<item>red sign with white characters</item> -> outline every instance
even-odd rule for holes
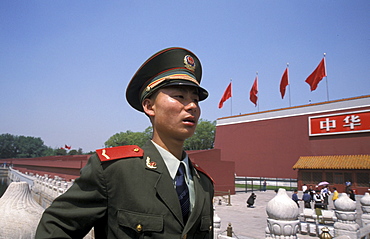
[[[348,112],[336,114],[315,116],[309,118],[309,136],[329,135],[334,134],[358,133],[361,132],[370,132],[370,110],[366,110],[364,111]]]

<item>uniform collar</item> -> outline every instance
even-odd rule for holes
[[[181,160],[183,161],[178,160],[175,156],[165,149],[157,144],[153,141],[151,141],[153,144],[155,146],[162,157],[164,161],[172,179],[174,179],[176,175],[177,171],[179,167],[180,163],[184,163],[185,165],[187,177],[188,179],[190,178],[189,161],[188,156],[185,152],[185,157]]]

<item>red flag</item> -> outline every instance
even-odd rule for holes
[[[223,95],[219,103],[218,108],[222,108],[223,107],[223,103],[228,99],[232,97],[232,86],[231,82],[230,82],[225,91],[223,94]]]
[[[311,91],[314,91],[319,83],[326,75],[325,60],[325,56],[321,61],[317,67],[305,81],[306,82],[310,85]]]
[[[257,106],[257,102],[258,96],[257,98],[258,88],[258,76],[256,76],[256,77],[253,84],[251,89],[250,92],[250,97],[251,103],[252,101],[255,105],[256,106]]]
[[[289,85],[288,74],[288,67],[287,67],[282,76],[282,78],[280,84],[280,92],[283,100],[284,97],[287,85]]]
[[[65,149],[66,149],[70,150],[71,148],[71,146],[69,146],[65,145]]]

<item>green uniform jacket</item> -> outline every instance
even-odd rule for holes
[[[196,169],[196,166],[191,166],[193,176],[195,192],[195,204],[185,226],[183,223],[180,206],[173,182],[163,160],[154,145],[149,141],[143,148],[144,153],[143,157],[132,157],[102,162],[96,154],[91,157],[85,167],[81,170],[81,174],[70,189],[54,201],[50,207],[46,209],[40,221],[36,234],[36,238],[83,238],[94,226],[95,238],[158,238],[168,239],[177,238],[213,238],[213,183],[209,177]],[[149,156],[150,162],[146,161]]]

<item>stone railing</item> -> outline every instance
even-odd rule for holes
[[[28,186],[29,194],[28,192],[29,197],[28,199],[24,197],[18,197],[22,200],[29,202],[35,201],[40,207],[44,209],[51,205],[54,199],[64,193],[73,185],[74,181],[68,182],[59,177],[49,178],[48,175],[35,175],[26,173],[24,174],[15,169],[9,168],[8,176],[11,181],[17,183],[23,182],[23,188]],[[31,224],[33,225],[33,229],[28,228],[25,230],[19,232],[19,235],[25,235],[25,237],[20,236],[12,237],[3,237],[6,238],[33,238],[35,231],[35,225]],[[1,227],[0,234],[0,238],[3,238],[1,233],[8,230],[10,223],[6,223],[2,226],[0,222]],[[94,239],[94,234],[93,229],[83,238],[86,239]],[[9,190],[13,191],[10,195],[16,193],[20,189],[15,189],[12,182],[9,187]],[[19,212],[14,212],[19,215],[29,209],[25,208],[21,208]],[[10,196],[3,199],[7,202],[11,202],[13,197],[14,196]],[[42,214],[38,214],[36,219],[32,220],[36,222],[36,226]],[[21,202],[17,203],[21,205],[26,205],[25,202]],[[13,228],[9,231],[12,232]],[[29,218],[28,214],[26,217]]]
[[[8,176],[11,182],[27,182],[31,190],[34,199],[44,208],[48,207],[54,199],[65,192],[68,188],[72,186],[73,182],[67,182],[61,178],[57,176],[53,178],[49,178],[48,175],[44,175],[44,176],[36,174],[36,175],[26,173],[24,174],[10,167],[9,170]]]
[[[67,182],[62,179],[63,178],[58,177],[50,178],[46,175],[42,176],[40,175],[36,175],[34,179],[34,185],[32,189],[33,194],[35,199],[41,206],[45,208],[49,206],[55,198],[59,196],[69,189],[72,186],[73,182]]]
[[[27,182],[30,188],[32,188],[34,184],[34,179],[33,175],[24,174],[16,170],[11,167],[9,167],[8,175],[9,179],[13,182]]]

